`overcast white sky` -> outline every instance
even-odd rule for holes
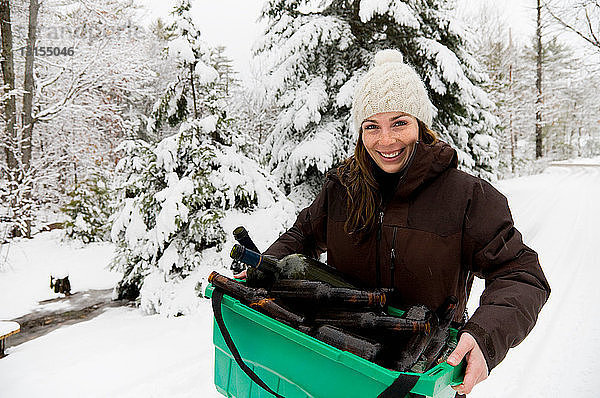
[[[225,53],[233,60],[235,70],[240,72],[242,79],[247,78],[252,45],[256,37],[260,35],[265,25],[260,23],[257,20],[265,0],[191,0],[193,5],[192,9],[204,38],[213,46],[222,45],[226,47]],[[173,1],[157,0],[140,0],[140,3],[145,5],[149,11],[149,20],[168,15],[171,10]]]
[[[242,80],[247,78],[252,45],[254,41],[261,33],[265,25],[257,20],[265,0],[192,0],[193,11],[203,35],[210,44],[226,46],[226,53],[233,61],[235,69],[240,72]],[[512,26],[514,40],[529,41],[535,30],[535,0],[457,0],[457,12],[462,13],[474,12],[477,8],[482,6],[499,8],[507,17],[507,22]],[[147,21],[169,14],[174,1],[156,0],[138,0],[148,9]]]

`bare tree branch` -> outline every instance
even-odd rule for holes
[[[36,91],[37,91],[38,96],[41,96],[42,93],[45,88],[55,83],[62,76],[66,69],[65,67],[61,67],[63,68],[54,76],[39,83]]]
[[[42,110],[34,115],[34,121],[48,121],[62,111],[66,105],[76,98],[79,94],[88,90],[101,86],[99,83],[100,78],[99,76],[87,81],[84,79],[89,69],[96,61],[98,57],[92,57],[88,63],[81,69],[71,81],[69,87],[61,100],[55,103],[48,108]],[[97,50],[99,55],[104,48],[104,45]]]
[[[593,31],[592,23],[589,16],[587,8],[586,11],[586,17],[588,21],[589,25],[590,32],[591,38],[589,37],[583,32],[572,24],[557,15],[552,9],[549,5],[547,1],[544,1],[544,6],[548,13],[559,23],[566,28],[579,36],[594,46],[600,48],[600,41],[596,36]],[[596,7],[600,8],[597,1],[596,2]]]
[[[586,18],[587,20],[590,33],[596,43],[600,43],[600,42],[594,32],[592,23],[587,9],[586,10]]]

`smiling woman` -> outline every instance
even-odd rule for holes
[[[446,143],[438,140],[431,130],[433,110],[426,88],[415,70],[404,62],[402,54],[394,50],[385,50],[375,54],[374,65],[357,82],[351,113],[357,138],[354,154],[335,170],[329,173],[321,192],[310,206],[300,212],[294,225],[263,253],[280,259],[294,252],[316,257],[327,250],[327,263],[365,288],[388,288],[392,290],[391,305],[398,307],[421,304],[433,309],[442,308],[444,302],[453,296],[458,302],[453,321],[462,326],[457,347],[449,356],[436,358],[455,366],[464,358],[468,362],[463,383],[455,388],[462,394],[469,393],[505,356],[508,350],[521,342],[535,324],[538,314],[548,297],[550,289],[535,252],[523,243],[520,232],[515,229],[506,198],[489,183],[457,169],[457,152]],[[474,276],[485,278],[486,286],[477,309],[468,320],[464,314]]]

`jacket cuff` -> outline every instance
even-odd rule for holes
[[[487,366],[488,370],[488,375],[491,371],[498,363],[496,359],[496,351],[492,341],[491,337],[488,332],[477,324],[473,322],[469,321],[464,326],[459,332],[457,338],[459,339],[462,334],[466,332],[470,334],[474,338],[482,352],[486,361]]]

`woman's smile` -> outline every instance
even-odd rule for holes
[[[383,161],[388,162],[393,162],[398,160],[403,153],[405,149],[406,148],[400,148],[402,149],[392,152],[387,152],[377,151],[378,154],[382,157]]]

